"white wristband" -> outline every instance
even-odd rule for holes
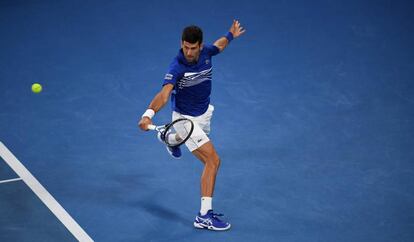
[[[151,119],[154,117],[155,113],[156,112],[152,109],[147,109],[143,115],[141,116],[143,117],[147,117]]]

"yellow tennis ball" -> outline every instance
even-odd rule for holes
[[[32,88],[32,92],[36,93],[40,93],[42,90],[42,86],[38,83],[34,83],[31,88]]]

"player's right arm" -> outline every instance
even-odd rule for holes
[[[174,85],[169,83],[164,85],[160,92],[156,94],[156,95],[151,102],[148,108],[154,111],[154,113],[158,112],[168,101],[170,95],[174,87]],[[148,129],[148,125],[152,124],[151,118],[147,116],[143,116],[139,122],[139,127],[143,130],[147,131]]]

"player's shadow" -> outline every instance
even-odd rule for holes
[[[143,201],[140,201],[136,203],[148,213],[152,215],[161,219],[166,220],[177,222],[178,222],[183,225],[187,226],[189,222],[188,218],[183,217],[178,213],[172,210],[154,202],[154,200],[147,200]]]

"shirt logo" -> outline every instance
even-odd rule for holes
[[[184,77],[194,76],[195,75],[200,74],[197,72],[186,72],[185,74],[184,72]]]
[[[166,74],[164,79],[167,80],[172,80],[173,79],[173,75],[171,74]]]
[[[207,59],[205,62],[205,64],[209,64],[210,62],[211,61]]]
[[[178,81],[178,85],[179,89],[183,89],[183,88],[197,85],[205,81],[211,81],[212,75],[212,68],[211,68],[198,72],[185,72],[183,77]]]

